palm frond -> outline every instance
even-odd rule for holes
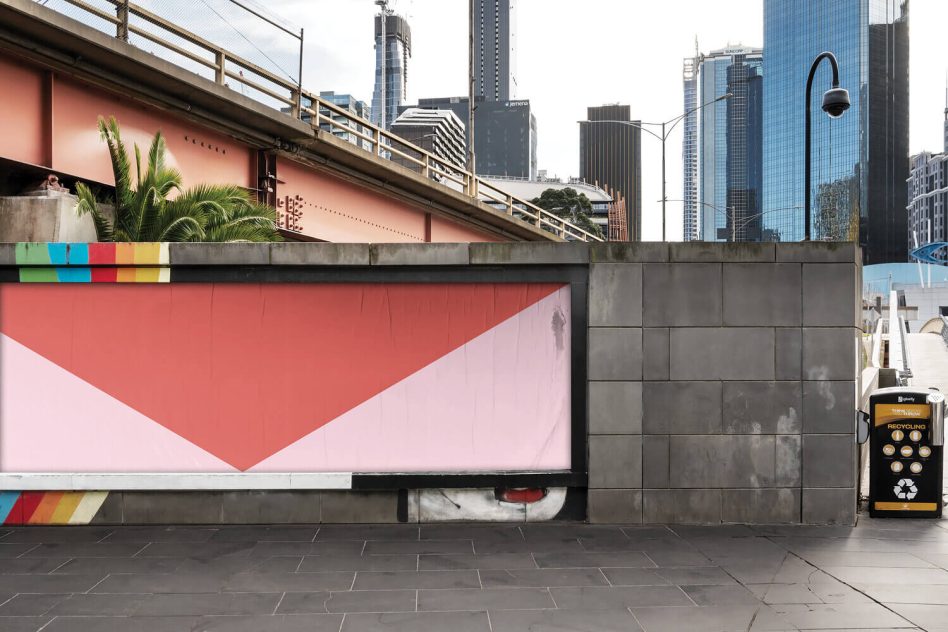
[[[116,214],[117,218],[122,207],[128,204],[132,196],[130,167],[128,155],[121,139],[119,124],[113,115],[107,120],[100,116],[97,122],[101,138],[106,142],[109,150],[116,190]]]
[[[78,203],[76,209],[78,215],[82,216],[88,213],[92,216],[98,242],[103,242],[112,241],[113,234],[111,222],[102,214],[98,207],[97,201],[91,190],[83,183],[77,181],[76,188]]]

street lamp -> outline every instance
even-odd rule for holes
[[[822,101],[822,109],[831,118],[840,118],[850,107],[850,100],[848,91],[840,87],[838,63],[834,53],[826,51],[816,57],[810,68],[806,86],[805,155],[805,231],[804,240],[809,241],[811,237],[811,90],[816,70],[823,59],[828,59],[831,65],[833,76],[831,89],[825,92]]]
[[[660,123],[638,122],[614,120],[592,120],[576,121],[581,124],[610,123],[627,125],[648,133],[662,142],[662,242],[666,241],[666,141],[677,124],[693,113],[707,106],[732,97],[731,92],[721,96],[700,105],[676,117]],[[656,133],[643,126],[661,126],[661,135]]]
[[[714,204],[698,200],[692,200],[694,203],[708,207],[722,215],[731,222],[731,242],[737,242],[736,235],[738,229],[742,229],[754,221],[772,213],[790,210],[799,210],[804,207],[798,205],[794,206],[777,208],[749,215],[743,217],[741,222],[738,222],[736,215],[737,209],[734,207],[729,207],[723,208]],[[669,199],[670,202],[688,202],[688,200],[680,199]],[[697,241],[705,241],[703,238]]]

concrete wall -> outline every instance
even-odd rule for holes
[[[22,196],[0,197],[0,241],[20,242],[39,242],[44,241],[75,242],[96,241],[96,235],[91,216],[79,217],[75,211],[77,200],[73,195],[52,194],[48,196]]]
[[[589,481],[588,514],[590,522],[647,522],[854,523],[856,503],[856,448],[853,437],[856,384],[857,292],[861,286],[857,252],[851,244],[690,244],[617,246],[594,249],[590,272],[589,315]]]
[[[373,244],[172,244],[170,248],[171,282],[175,267],[254,265],[304,270],[327,266],[349,272],[374,268],[449,269],[463,274],[561,267],[588,273],[587,416],[577,421],[588,428],[588,521],[598,523],[764,523],[853,524],[856,510],[856,453],[854,419],[857,388],[857,347],[861,256],[853,244],[808,243],[772,244],[542,244],[510,243],[421,245]],[[394,522],[414,517],[405,510],[414,492],[385,491],[259,492],[111,492],[94,520],[110,522]],[[0,244],[0,267],[15,265],[12,245]]]

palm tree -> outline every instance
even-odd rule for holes
[[[138,145],[134,145],[137,186],[133,187],[129,157],[121,139],[119,126],[114,116],[106,120],[99,116],[98,127],[102,138],[108,146],[115,179],[114,220],[103,215],[92,191],[82,182],[76,184],[78,200],[77,211],[79,215],[91,214],[99,241],[126,242],[170,242],[197,241],[220,242],[265,242],[281,240],[275,224],[275,209],[258,203],[243,189],[232,185],[199,185],[182,191],[182,173],[165,164],[166,143],[160,130],[155,135],[148,150],[146,169],[142,172],[142,157]],[[178,195],[168,199],[174,191]]]

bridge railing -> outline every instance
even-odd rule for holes
[[[442,185],[455,190],[566,240],[603,241],[600,237],[546,210],[491,185],[466,169],[421,148],[332,103],[302,89],[299,82],[283,77],[192,32],[128,0],[58,0],[58,4],[70,5],[115,28],[115,37],[129,42],[130,34],[142,38],[172,54],[177,64],[205,75],[211,75],[217,84],[233,88],[237,87],[248,96],[319,128],[344,138],[379,157],[405,166]]]

